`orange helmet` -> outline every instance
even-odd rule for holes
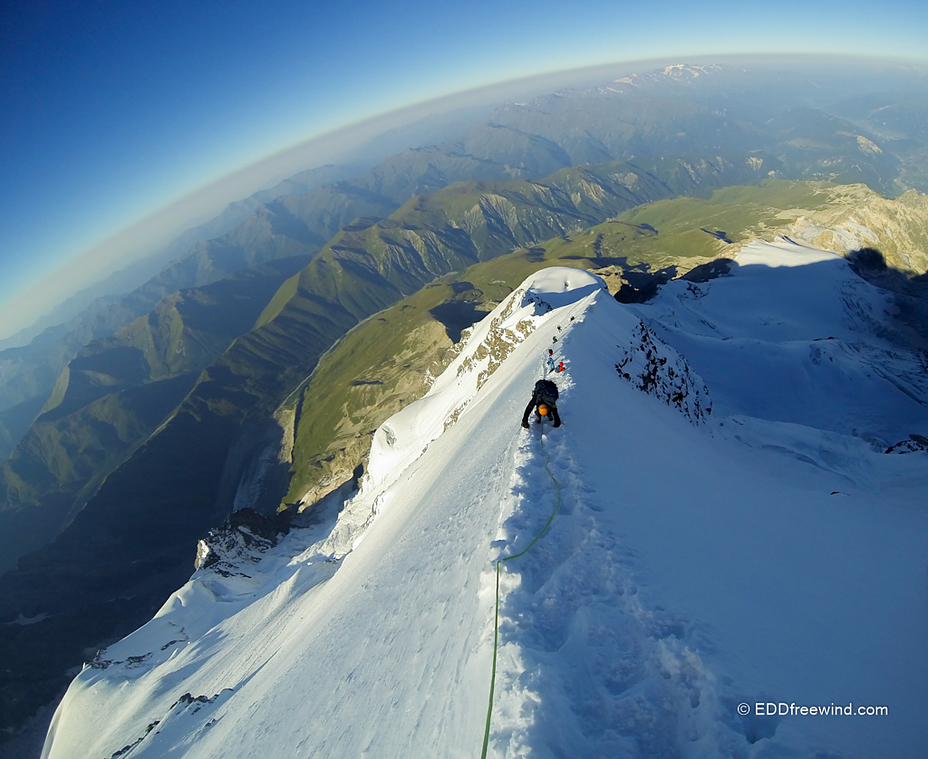
[[[548,414],[548,407],[544,404],[539,404],[538,409],[538,413],[542,416],[544,416]]]

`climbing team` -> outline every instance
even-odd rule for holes
[[[562,361],[555,364],[552,348],[547,351],[546,361],[549,372],[555,372],[559,373],[565,371],[565,368]]]

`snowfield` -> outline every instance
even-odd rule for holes
[[[911,757],[924,754],[928,671],[928,453],[915,443],[888,454],[886,448],[928,430],[927,359],[897,339],[887,315],[891,297],[857,277],[842,258],[783,242],[746,247],[731,275],[700,284],[673,281],[651,303],[625,307],[610,297],[597,277],[579,270],[551,267],[531,277],[468,335],[462,351],[425,396],[379,428],[361,490],[347,501],[331,500],[312,527],[293,530],[272,548],[244,548],[192,576],[150,623],[102,653],[76,677],[53,719],[43,758],[130,757],[480,757],[488,721],[496,603],[496,561],[500,561],[498,651],[486,755],[494,757]],[[550,376],[559,386],[562,428],[518,426],[533,385],[544,373],[548,347],[567,370]]]

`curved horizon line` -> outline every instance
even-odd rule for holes
[[[601,85],[622,66],[622,75],[641,73],[672,63],[697,65],[760,62],[798,70],[810,64],[849,64],[923,68],[928,75],[928,61],[913,58],[823,53],[802,54],[769,52],[684,55],[625,60],[549,71],[482,84],[418,100],[331,127],[282,148],[273,149],[265,155],[202,184],[126,224],[113,233],[74,254],[0,304],[0,314],[17,311],[17,304],[32,301],[39,295],[48,296],[49,288],[59,291],[41,313],[0,338],[5,340],[28,329],[68,300],[177,240],[184,232],[218,217],[225,208],[306,170],[351,161],[372,140],[430,117],[446,116],[461,109],[498,107],[516,97],[536,97],[565,88],[594,85],[598,77]],[[85,280],[72,288],[53,285],[55,280]],[[389,152],[371,159],[375,164],[396,153]],[[98,271],[90,278],[85,275],[88,267]],[[112,268],[121,259],[123,266]],[[332,160],[321,160],[323,153]]]

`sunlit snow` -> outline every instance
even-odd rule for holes
[[[426,395],[379,428],[360,493],[322,508],[318,525],[293,530],[273,549],[238,558],[237,573],[199,569],[148,625],[106,650],[76,678],[54,718],[43,757],[478,757],[484,736],[490,683],[497,560],[520,553],[538,534],[561,499],[551,526],[525,555],[504,565],[500,586],[500,642],[488,755],[496,757],[697,757],[916,756],[924,747],[928,625],[928,453],[886,454],[887,447],[928,429],[925,357],[896,343],[887,321],[888,295],[858,278],[842,258],[783,242],[748,246],[730,275],[703,284],[671,281],[651,303],[625,307],[610,297],[597,277],[575,269],[551,268],[534,275],[470,332],[465,347]],[[562,428],[518,426],[535,380],[545,375],[549,347],[567,371],[548,375],[559,385]],[[887,707],[886,715],[789,713],[790,706]]]

